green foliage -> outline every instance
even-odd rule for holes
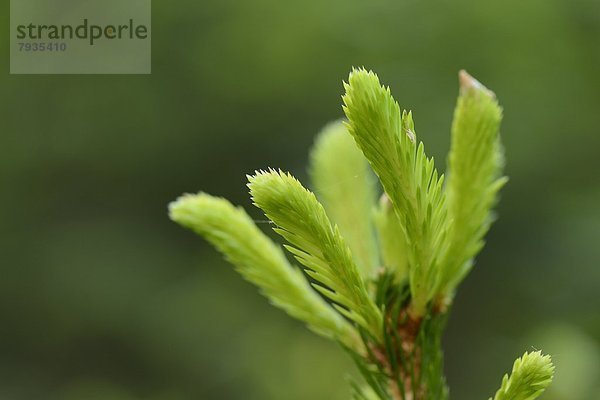
[[[348,123],[337,122],[327,126],[319,136],[311,153],[310,175],[323,204],[292,175],[276,170],[258,171],[247,179],[252,200],[275,225],[274,230],[287,241],[285,247],[303,267],[310,284],[301,271],[290,266],[281,249],[260,232],[245,212],[224,200],[204,194],[184,196],[171,205],[171,217],[177,222],[198,232],[222,252],[244,277],[259,287],[274,304],[305,323],[317,333],[340,342],[352,357],[367,385],[352,384],[354,400],[445,400],[449,396],[443,370],[442,335],[455,289],[471,268],[493,219],[491,210],[506,179],[502,177],[502,155],[499,133],[501,110],[493,94],[463,71],[460,76],[461,88],[452,128],[452,147],[448,158],[449,178],[446,186],[416,135],[411,113],[402,110],[373,72],[358,68],[350,74],[343,100]],[[553,368],[550,357],[528,352],[514,363],[512,375],[505,376],[494,400],[533,400],[551,383]],[[379,179],[384,191],[377,203],[377,185],[370,168]]]
[[[386,270],[391,272],[394,275],[396,283],[402,282],[408,275],[408,259],[407,255],[408,251],[408,246],[404,231],[398,217],[392,207],[388,197],[384,194],[380,199],[380,203],[374,212],[373,216],[378,236],[382,260]]]
[[[373,232],[373,223],[371,212],[376,202],[377,194],[376,182],[367,162],[341,121],[328,124],[318,136],[310,155],[309,171],[314,190],[331,221],[337,225],[366,280],[372,278],[379,261],[377,245]]]
[[[204,237],[222,253],[228,261],[233,264],[244,278],[258,286],[267,298],[276,306],[284,310],[292,316],[304,322],[314,331],[323,336],[336,339],[351,349],[359,350],[361,346],[354,328],[338,314],[312,290],[300,270],[290,266],[280,247],[276,245],[258,229],[252,220],[243,209],[235,207],[225,199],[214,197],[204,193],[193,195],[184,195],[170,205],[170,216],[172,220],[193,230]]]
[[[508,374],[503,377],[502,383],[500,388],[496,393],[493,400],[533,400],[539,397],[550,384],[553,378],[554,368],[550,356],[546,355],[542,355],[540,351],[530,353],[526,353],[515,361],[510,376]]]
[[[264,214],[277,225],[275,231],[285,238],[291,245],[286,247],[306,269],[307,274],[316,281],[315,288],[322,294],[334,302],[334,307],[342,314],[362,327],[378,341],[382,341],[382,316],[369,294],[356,264],[337,227],[331,225],[323,207],[317,200],[314,194],[306,189],[293,177],[280,171],[259,172],[249,178],[249,188],[254,203],[266,213]]]
[[[351,71],[348,82],[345,86],[346,93],[343,97],[344,110],[348,119],[348,128],[379,178],[400,220],[408,241],[408,258],[411,266],[409,273],[412,297],[412,311],[417,315],[423,315],[427,304],[435,295],[439,276],[439,260],[445,249],[445,239],[447,228],[445,197],[442,187],[444,179],[435,169],[433,160],[426,157],[423,143],[417,141],[411,113],[405,111],[401,112],[398,104],[392,96],[389,89],[381,85],[377,76],[372,72],[361,69]]]
[[[449,172],[447,186],[449,215],[453,222],[449,236],[450,244],[445,260],[441,283],[441,292],[449,296],[473,265],[473,258],[484,245],[483,238],[489,229],[493,218],[491,210],[496,201],[497,193],[508,179],[500,177],[503,164],[503,157],[499,134],[499,129],[502,113],[494,94],[470,76],[464,71],[460,72],[460,93],[454,115],[452,130],[452,142],[448,160]]]

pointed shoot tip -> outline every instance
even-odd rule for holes
[[[484,92],[490,96],[495,98],[495,94],[490,90],[485,87],[485,86],[472,76],[463,69],[459,71],[459,75],[460,93],[463,94],[470,90],[480,91]]]

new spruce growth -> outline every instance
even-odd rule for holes
[[[343,108],[347,120],[330,124],[320,134],[311,153],[309,171],[316,196],[289,173],[271,169],[248,176],[248,185],[253,202],[273,223],[287,250],[298,266],[291,265],[281,247],[259,230],[245,211],[232,205],[226,200],[203,193],[183,196],[170,205],[170,218],[204,237],[275,305],[303,322],[316,333],[340,343],[356,363],[365,383],[352,385],[354,399],[407,400],[441,400],[449,398],[444,377],[441,337],[456,288],[472,268],[494,217],[492,209],[506,180],[502,175],[503,160],[499,132],[502,113],[494,94],[465,72],[460,73],[460,90],[452,127],[452,138],[446,177],[439,173],[418,137],[411,113],[403,110],[373,72],[356,68],[344,85]],[[511,376],[505,376],[493,400],[534,400],[552,381],[553,367],[549,356],[536,352],[525,354],[515,362]]]
[[[554,367],[549,356],[543,355],[539,351],[531,353],[526,353],[514,362],[513,368],[510,376],[505,375],[502,381],[501,387],[492,400],[532,400],[537,398],[549,385],[553,379]]]

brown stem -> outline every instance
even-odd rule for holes
[[[413,317],[409,311],[410,303],[406,301],[399,311],[389,311],[385,317],[386,327],[385,331],[386,343],[382,345],[370,345],[372,360],[387,377],[387,392],[392,400],[448,400],[448,393],[443,372],[443,353],[441,347],[441,337],[448,315],[448,310],[431,307],[424,317]]]

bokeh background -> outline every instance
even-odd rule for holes
[[[348,358],[334,345],[315,336],[271,306],[203,241],[167,220],[166,205],[183,192],[205,191],[227,197],[261,219],[260,213],[251,206],[245,189],[245,174],[269,166],[287,169],[306,182],[307,153],[317,132],[326,123],[341,116],[342,81],[354,65],[375,69],[403,106],[414,111],[418,133],[443,170],[457,88],[457,70],[465,68],[497,93],[506,113],[502,129],[510,181],[502,195],[498,220],[472,274],[461,287],[445,338],[447,373],[453,399],[485,399],[493,393],[515,358],[526,350],[541,349],[553,355],[557,368],[556,380],[544,400],[595,399],[600,391],[600,157],[600,3],[596,0],[416,1],[204,0],[153,3],[153,73],[149,76],[8,76],[8,55],[0,62],[0,391],[0,399],[128,400],[135,399],[347,399],[346,373],[354,370]],[[8,1],[0,20],[4,30],[0,47],[8,54]]]

